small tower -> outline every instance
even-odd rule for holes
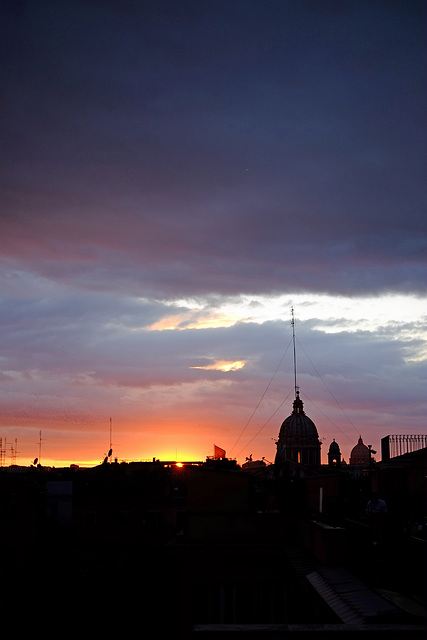
[[[339,446],[333,438],[333,442],[330,445],[328,453],[328,466],[331,468],[339,468],[341,465],[341,454]]]

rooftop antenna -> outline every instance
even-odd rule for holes
[[[3,450],[3,441],[1,437],[0,439],[0,466],[3,466],[4,458],[5,460],[6,448],[6,438],[5,441],[5,447]]]
[[[108,454],[108,457],[111,457],[112,453],[112,419],[110,416],[110,442]]]
[[[109,448],[108,453],[104,454],[104,456],[102,464],[107,464],[109,459],[112,455],[113,451],[112,434],[112,419],[110,416],[109,421],[110,421],[109,432]],[[120,446],[116,444],[115,444],[114,446]],[[117,463],[117,458],[115,460]]]
[[[39,457],[34,460],[34,464],[41,464],[41,452],[43,439],[42,438],[42,432],[40,429],[39,434],[39,443],[38,441],[39,449]]]
[[[291,321],[293,336],[293,346],[294,368],[294,384],[295,398],[296,398],[299,390],[297,384],[296,362],[296,349],[295,328],[295,324],[294,309],[292,306],[291,311],[291,317],[292,315]]]
[[[113,444],[111,441],[111,437],[113,430],[113,422],[111,418],[110,419],[110,447],[108,451],[108,454],[110,457],[113,452]]]
[[[15,440],[15,446],[11,445],[11,464],[16,465],[16,461],[18,452],[18,441],[16,437]]]

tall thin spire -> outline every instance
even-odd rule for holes
[[[296,350],[295,329],[295,325],[294,308],[292,306],[291,310],[291,313],[292,317],[291,321],[293,336],[293,346],[294,368],[294,384],[295,398],[297,397],[298,393],[297,379],[297,375],[296,370],[297,372],[296,359]]]

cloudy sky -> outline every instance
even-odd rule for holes
[[[291,308],[295,313],[297,379],[306,412],[317,424],[324,459],[334,437],[346,459],[360,436],[377,451],[385,434],[425,434],[426,398],[426,18],[424,0],[29,0],[3,2],[2,39],[2,253],[1,439],[6,460],[27,464],[40,454],[44,464],[99,463],[109,449],[111,417],[113,453],[119,460],[168,459],[204,460],[216,444],[241,463],[248,455],[273,461],[281,422],[291,413],[294,390]]]

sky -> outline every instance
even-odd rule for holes
[[[2,3],[1,230],[1,463],[68,465],[99,465],[111,446],[117,460],[204,460],[217,444],[241,465],[250,455],[273,462],[281,423],[292,411],[295,369],[306,414],[317,424],[324,463],[333,438],[347,461],[360,436],[379,453],[382,436],[426,433],[426,235],[426,7],[424,1],[366,0],[7,0]],[[292,308],[296,349],[293,355]]]

